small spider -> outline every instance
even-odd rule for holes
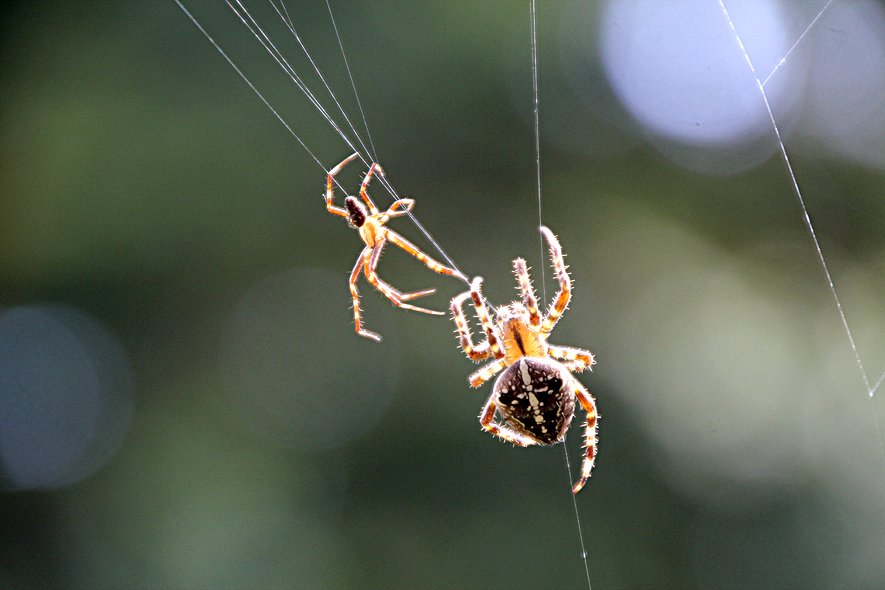
[[[594,398],[571,373],[591,368],[595,361],[591,352],[581,349],[550,345],[545,341],[569,303],[571,284],[559,242],[549,229],[542,226],[541,231],[549,244],[551,257],[560,288],[545,317],[540,314],[525,261],[518,257],[513,263],[523,301],[496,309],[496,322],[491,321],[481,293],[482,277],[474,278],[470,290],[454,298],[450,304],[462,348],[471,360],[477,361],[494,356],[495,360],[469,376],[470,385],[476,388],[503,370],[479,416],[483,428],[502,439],[520,446],[535,444],[547,445],[563,441],[573,416],[576,397],[587,413],[585,432],[586,453],[582,465],[580,480],[573,486],[573,493],[577,493],[589,478],[595,461],[597,412]],[[474,347],[469,325],[462,309],[463,303],[470,297],[487,337],[486,341]],[[505,421],[506,425],[493,421],[496,410]]]
[[[460,272],[445,266],[431,258],[402,236],[384,225],[390,218],[405,215],[414,207],[415,202],[411,199],[396,200],[386,212],[380,212],[367,193],[367,187],[374,173],[384,176],[383,170],[377,163],[373,163],[361,184],[360,195],[366,205],[353,196],[346,196],[343,208],[333,205],[334,178],[346,164],[358,157],[359,153],[354,153],[339,164],[328,173],[326,204],[329,212],[347,218],[349,225],[357,229],[365,245],[352,271],[349,283],[352,296],[356,330],[359,335],[380,341],[380,335],[362,328],[359,304],[359,295],[356,283],[362,269],[367,280],[398,307],[435,315],[443,315],[443,312],[430,310],[403,303],[409,300],[435,293],[433,288],[404,294],[379,278],[376,273],[376,267],[383,249],[388,241],[398,246],[422,262],[429,268],[440,274],[454,276],[467,282],[467,278]]]

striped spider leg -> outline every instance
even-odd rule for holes
[[[363,203],[353,196],[346,196],[343,208],[334,205],[334,179],[344,166],[359,156],[356,152],[339,164],[328,173],[326,200],[327,209],[330,213],[346,218],[350,226],[357,229],[364,245],[350,276],[349,285],[352,296],[356,331],[360,335],[380,342],[381,336],[362,327],[357,280],[362,273],[367,281],[398,307],[440,316],[443,312],[430,310],[405,303],[407,301],[434,293],[434,288],[413,292],[403,293],[378,277],[376,268],[384,246],[389,242],[399,247],[422,262],[430,269],[440,274],[454,276],[468,282],[463,274],[434,260],[401,235],[385,226],[390,218],[406,215],[414,208],[414,199],[401,199],[394,202],[387,211],[381,212],[368,195],[367,188],[374,174],[384,176],[382,168],[376,163],[372,164],[361,185],[360,193]]]
[[[559,242],[549,229],[542,226],[541,231],[549,245],[552,262],[559,284],[559,289],[545,315],[541,314],[524,259],[518,258],[513,263],[522,300],[497,308],[494,321],[490,316],[481,292],[482,277],[473,278],[470,290],[455,297],[450,304],[462,350],[473,360],[495,359],[469,376],[471,386],[478,387],[499,373],[490,395],[479,416],[483,428],[502,439],[521,446],[562,442],[573,417],[576,399],[587,413],[584,436],[586,451],[582,463],[580,480],[572,487],[575,494],[585,485],[593,469],[596,453],[597,412],[594,398],[571,373],[590,369],[595,362],[591,352],[581,349],[547,344],[547,336],[567,307],[571,292],[571,284]],[[487,339],[476,345],[462,307],[469,298],[472,302]],[[496,411],[505,423],[494,421]]]

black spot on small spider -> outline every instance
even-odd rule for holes
[[[365,223],[368,214],[364,206],[354,197],[348,196],[345,200],[344,205],[349,214],[348,221],[351,226],[357,228],[361,227]]]

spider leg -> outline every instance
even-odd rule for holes
[[[373,249],[373,253],[369,261],[369,272],[373,275],[380,285],[379,290],[387,296],[390,292],[399,301],[405,301],[432,294],[436,292],[436,288],[432,288],[414,292],[404,293],[394,288],[388,283],[378,277],[376,269],[383,249],[386,244],[387,238],[385,237],[377,241]],[[431,312],[436,315],[442,315],[444,312]]]
[[[422,262],[430,269],[440,274],[453,276],[467,282],[467,278],[460,272],[454,269],[448,267],[438,262],[430,257],[398,233],[386,227],[387,237],[391,242],[404,250]]]
[[[525,307],[529,314],[530,322],[533,327],[538,327],[542,324],[536,297],[531,282],[525,260],[521,258],[514,259],[514,271],[516,275],[520,291],[523,297]]]
[[[346,164],[350,162],[359,156],[359,153],[354,153],[336,166],[328,174],[327,188],[326,195],[326,200],[327,210],[331,213],[344,217],[349,217],[349,214],[347,210],[341,207],[336,206],[333,204],[334,192],[334,178]]]
[[[584,362],[580,361],[562,361],[562,366],[566,368],[567,371],[574,373],[583,371],[589,368]]]
[[[471,285],[471,289],[470,294],[473,300],[477,315],[483,328],[486,332],[491,353],[498,359],[505,357],[505,349],[503,345],[503,338],[498,332],[497,328],[490,318],[481,293],[482,277],[475,277]]]
[[[552,345],[548,345],[548,354],[554,358],[566,361],[565,365],[568,367],[569,371],[582,371],[586,369],[590,369],[595,362],[593,354],[586,350],[576,348]]]
[[[408,214],[414,207],[415,203],[414,199],[405,198],[396,200],[384,214],[382,223],[385,223],[391,217],[399,217]]]
[[[383,177],[384,173],[383,170],[378,163],[373,163],[365,177],[361,185],[360,191],[360,195],[368,205],[372,214],[378,214],[379,210],[369,196],[367,192],[367,187],[374,173],[377,171],[378,175]]]
[[[436,292],[436,288],[431,288],[420,291],[405,293],[400,293],[399,297],[400,301],[407,301],[416,298],[425,296],[430,295]],[[443,315],[445,312],[434,312],[434,314],[439,315]],[[380,279],[379,277],[379,282],[385,282]],[[396,290],[391,287],[391,289]]]
[[[546,226],[541,226],[540,230],[548,242],[552,262],[560,287],[558,292],[550,306],[541,326],[541,332],[546,334],[550,332],[568,305],[571,293],[571,281],[567,271],[561,246],[554,234]]]
[[[496,409],[496,397],[493,393],[488,399],[479,416],[479,418],[482,428],[502,439],[519,446],[528,446],[536,443],[532,440],[518,433],[512,429],[504,425],[494,421],[494,416]]]
[[[494,361],[482,367],[468,377],[471,387],[478,387],[490,379],[507,366],[506,359],[502,358]]]
[[[467,291],[453,298],[451,302],[451,309],[462,349],[470,359],[477,361],[493,356],[487,341],[475,346],[472,340],[472,334],[467,320],[463,311],[463,305],[464,301],[471,297],[471,292]]]
[[[397,306],[402,308],[421,312],[433,315],[443,315],[444,312],[431,310],[403,303],[403,301],[434,293],[436,289],[429,289],[421,291],[408,293],[403,293],[378,277],[376,271],[376,267],[382,250],[386,243],[386,238],[381,237],[375,244],[371,250],[371,254],[364,262],[364,270],[367,280],[378,290]]]
[[[595,463],[597,436],[597,421],[598,417],[595,401],[593,397],[577,379],[573,379],[575,396],[587,413],[587,419],[585,425],[585,445],[586,450],[581,469],[581,476],[579,480],[573,487],[573,493],[580,491],[590,476]]]
[[[375,275],[372,278],[366,277],[380,292],[399,308],[407,310],[411,310],[433,315],[444,315],[443,311],[432,310],[404,303],[405,301],[434,293],[436,289],[430,289],[418,292],[404,293],[401,292]],[[371,282],[377,280],[377,284]]]
[[[370,247],[365,247],[361,253],[351,274],[349,283],[353,301],[353,307],[356,330],[359,335],[372,339],[378,342],[381,342],[381,336],[375,333],[362,328],[359,303],[359,295],[356,283],[363,266],[371,251]]]

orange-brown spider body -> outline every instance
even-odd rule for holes
[[[559,242],[549,229],[542,226],[541,231],[549,244],[552,261],[560,287],[546,315],[541,316],[524,259],[518,258],[513,262],[523,301],[498,308],[494,322],[490,317],[481,292],[482,278],[476,277],[471,284],[471,289],[452,300],[451,307],[462,349],[474,361],[495,357],[493,361],[469,376],[472,387],[478,387],[500,372],[489,397],[479,416],[483,428],[502,439],[521,446],[536,444],[553,444],[562,441],[573,417],[576,399],[586,412],[585,435],[586,452],[582,465],[580,478],[572,490],[576,494],[590,477],[595,460],[597,415],[595,399],[571,373],[590,369],[595,362],[592,353],[586,350],[547,344],[547,337],[567,307],[571,292],[571,284]],[[486,336],[485,342],[475,345],[462,306],[467,299],[471,299]],[[496,411],[504,421],[504,425],[494,420]]]
[[[415,202],[411,199],[400,199],[394,202],[387,211],[381,212],[368,195],[367,188],[374,174],[385,175],[378,163],[373,163],[361,184],[360,196],[364,202],[352,196],[346,196],[343,208],[334,205],[334,178],[345,165],[358,157],[359,153],[354,153],[339,164],[328,173],[326,196],[327,209],[330,213],[347,218],[349,225],[357,229],[362,240],[365,245],[351,273],[349,283],[352,296],[356,331],[360,335],[380,342],[381,336],[362,327],[357,280],[362,273],[370,283],[398,307],[441,316],[442,312],[430,310],[404,303],[412,299],[434,293],[434,288],[404,294],[378,277],[376,269],[382,251],[387,242],[395,244],[439,274],[456,276],[466,282],[466,277],[458,271],[443,265],[431,258],[402,236],[385,225],[390,218],[405,215],[414,207]]]

